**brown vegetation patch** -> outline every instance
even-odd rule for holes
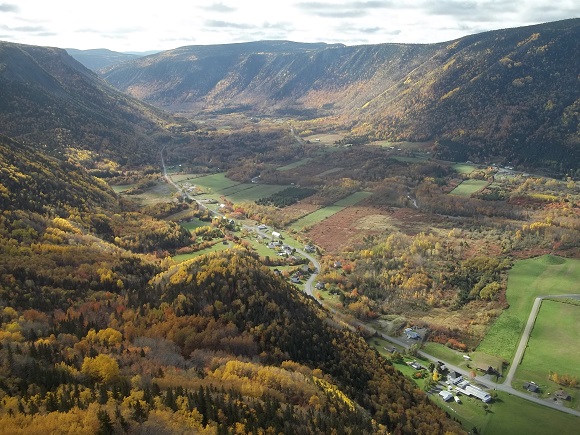
[[[366,235],[373,234],[378,234],[384,231],[390,223],[391,217],[381,214],[380,210],[370,207],[349,207],[326,219],[322,222],[312,227],[308,234],[311,239],[319,246],[328,252],[339,252],[347,245],[361,239]],[[374,227],[370,225],[373,222],[378,225]]]
[[[292,205],[279,210],[277,213],[281,213],[285,216],[287,220],[294,221],[319,209],[320,207],[319,205],[307,203],[302,201]]]

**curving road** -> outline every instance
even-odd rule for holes
[[[560,298],[567,298],[580,299],[580,294],[564,294],[562,295],[547,295],[536,298],[513,361],[505,381],[502,384],[494,382],[487,378],[477,375],[472,379],[485,388],[502,391],[514,396],[566,413],[580,417],[580,411],[568,408],[554,403],[546,399],[542,399],[520,391],[513,388],[511,384],[514,375],[521,361],[537,316],[543,299]],[[465,370],[422,351],[418,351],[418,355],[433,362],[442,361],[449,369],[461,374],[467,379],[471,378]],[[403,348],[409,348],[409,344],[395,337],[389,336],[380,332],[375,330],[380,337]],[[357,322],[359,326],[365,326],[363,322]]]
[[[537,297],[535,300],[519,344],[504,383],[500,384],[478,375],[473,379],[479,384],[488,389],[492,388],[547,407],[580,417],[580,412],[522,392],[513,388],[511,384],[517,368],[521,362],[540,308],[543,299],[560,298],[567,298],[580,299],[580,294],[565,294],[561,295],[549,295]],[[315,299],[320,305],[324,303],[314,297],[312,288],[321,266],[318,260],[313,256],[301,249],[295,250],[314,264],[315,271],[305,283],[304,292]],[[161,151],[161,161],[163,169],[163,175],[167,182],[173,186],[179,192],[184,194],[190,199],[196,202],[200,208],[209,210],[213,214],[217,216],[223,215],[210,209],[175,183],[168,174],[163,155],[165,147]],[[434,362],[441,361],[449,368],[461,374],[466,378],[471,378],[464,370],[420,350],[417,355]],[[387,335],[375,330],[377,335],[403,348],[408,348],[409,344],[394,337]],[[369,329],[368,325],[355,319],[354,325]],[[255,228],[256,232],[265,237],[272,239],[270,235]],[[409,196],[414,206],[418,208],[416,201]],[[335,314],[341,314],[332,309],[325,307]]]

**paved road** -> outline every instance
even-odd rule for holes
[[[580,299],[580,294],[564,294],[562,295],[549,295],[537,297],[535,300],[523,333],[515,355],[505,380],[505,384],[511,386],[512,381],[516,371],[523,358],[529,339],[533,327],[543,300],[549,298],[567,298]]]
[[[195,201],[198,206],[201,210],[207,210],[211,214],[220,217],[224,217],[223,215],[216,211],[209,209],[206,205],[201,202],[180,186],[174,182],[170,175],[168,174],[163,154],[166,147],[163,147],[160,153],[161,161],[163,172],[163,176],[165,180],[177,190],[177,192],[186,195],[189,200]]]
[[[526,325],[513,361],[505,381],[501,384],[492,381],[482,376],[477,375],[473,380],[485,388],[498,390],[560,411],[580,417],[580,412],[553,403],[547,400],[538,398],[514,389],[511,385],[514,376],[518,366],[521,362],[536,318],[543,299],[552,298],[571,298],[580,299],[580,294],[567,294],[563,295],[549,295],[536,298]],[[312,285],[316,279],[320,268],[320,264],[316,258],[308,253],[300,249],[296,249],[297,252],[312,262],[316,270],[309,278],[305,284],[304,292],[313,297]],[[213,215],[223,216],[219,213],[209,209],[174,182],[168,174],[163,155],[164,148],[161,152],[161,159],[163,170],[163,175],[167,182],[176,188],[178,192],[184,193],[189,198],[194,201],[203,209],[208,209]],[[397,338],[376,331],[378,335],[388,341],[404,348],[410,347],[409,343],[407,343]],[[471,378],[464,370],[445,361],[441,360],[449,368],[463,375],[467,379]],[[417,355],[434,362],[441,361],[439,359],[420,350]],[[362,322],[355,320],[355,326],[359,326],[368,329],[368,326]],[[270,235],[260,231],[256,227],[256,231],[263,236],[272,238]],[[331,312],[338,314],[334,309],[330,309]],[[322,305],[321,300],[315,299]],[[250,229],[253,227],[245,227]]]
[[[514,396],[566,413],[580,417],[580,411],[568,408],[554,403],[548,400],[539,398],[515,389],[511,385],[511,379],[509,383],[507,377],[504,383],[497,383],[483,376],[477,375],[472,380],[484,388],[502,391]],[[422,351],[418,351],[418,355],[433,362],[442,361],[449,369],[461,374],[466,379],[471,379],[470,374],[463,369],[456,366]],[[533,324],[537,315],[539,307],[539,300],[550,298],[580,298],[580,295],[567,295],[545,296],[536,299],[534,308],[538,302],[538,309],[532,309],[532,313],[528,322]],[[409,343],[394,337],[376,331],[378,335],[386,340],[399,346],[405,349],[411,346]],[[526,329],[520,343],[524,342],[525,349],[532,328],[528,329],[526,324]],[[519,363],[517,352],[510,370],[515,372]],[[365,326],[364,323],[356,321],[361,327]]]

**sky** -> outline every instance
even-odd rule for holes
[[[352,45],[386,43],[429,43],[449,41],[466,35],[487,31],[580,17],[580,0],[355,0],[340,1],[336,0],[303,1],[299,0],[135,0],[11,0],[4,2],[0,1],[0,40],[34,45],[84,49],[106,48],[119,52],[165,50],[188,45],[220,44],[264,40],[287,40],[299,42],[322,42]]]

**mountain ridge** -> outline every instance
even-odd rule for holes
[[[580,18],[550,23],[485,32],[442,43],[428,44],[387,44],[352,46],[329,46],[282,52],[275,44],[268,51],[266,42],[260,43],[261,51],[250,51],[258,43],[212,46],[188,46],[111,67],[101,72],[102,78],[120,90],[166,110],[193,115],[230,110],[259,115],[281,116],[303,112],[317,118],[331,117],[350,127],[355,134],[369,134],[377,139],[422,141],[431,140],[458,142],[469,157],[482,160],[499,156],[508,161],[531,164],[551,164],[571,155],[580,160],[580,129],[578,119],[580,100],[575,53],[580,52]],[[440,156],[452,158],[447,149]]]
[[[75,147],[96,152],[103,156],[113,157],[117,160],[132,164],[148,160],[152,147],[156,147],[156,135],[164,135],[164,127],[171,118],[167,114],[113,89],[93,72],[75,60],[62,49],[51,47],[42,47],[0,42],[0,92],[3,97],[0,103],[0,133],[24,142],[63,152],[65,148]]]

